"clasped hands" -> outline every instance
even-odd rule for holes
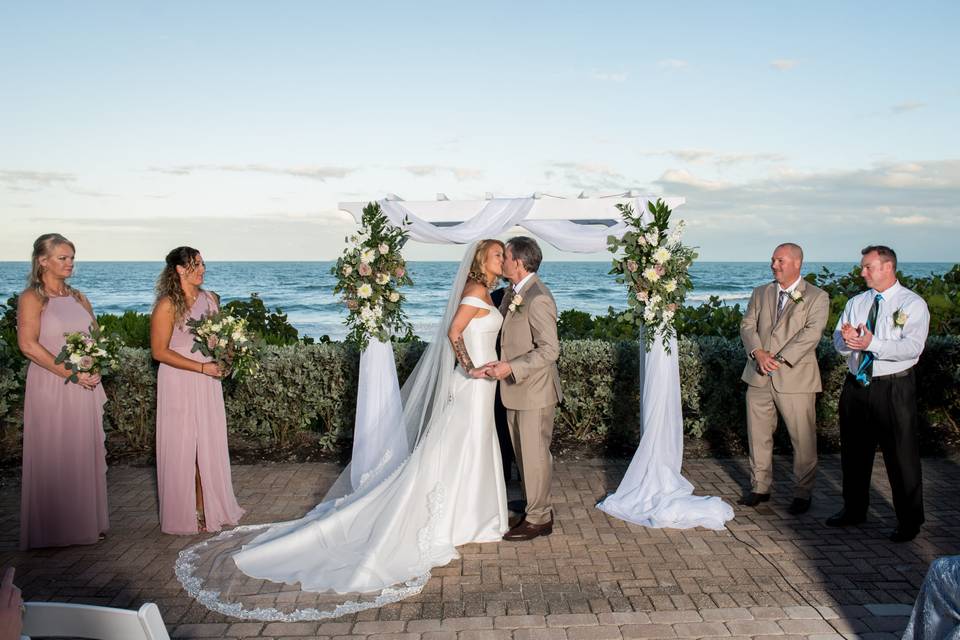
[[[855,327],[849,323],[842,323],[840,331],[845,344],[850,349],[856,351],[863,351],[867,350],[872,341],[873,335],[871,331],[862,323]]]
[[[501,380],[512,374],[512,369],[507,361],[494,361],[472,369],[469,375],[474,378],[491,378]]]

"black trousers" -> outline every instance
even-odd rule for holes
[[[892,491],[894,508],[900,528],[918,528],[924,521],[921,468],[919,447],[915,373],[912,368],[906,376],[874,379],[868,387],[862,387],[851,375],[847,376],[839,402],[842,477],[844,506],[848,513],[855,516],[865,516],[868,507],[871,476],[876,448],[879,443]]]

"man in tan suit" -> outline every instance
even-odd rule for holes
[[[828,318],[829,310],[829,294],[800,278],[803,255],[801,247],[791,242],[776,247],[771,260],[774,282],[755,288],[741,323],[741,337],[748,359],[741,379],[748,384],[746,395],[747,422],[751,469],[751,492],[739,500],[739,504],[753,506],[769,500],[773,478],[772,465],[773,435],[777,427],[777,412],[782,416],[793,446],[795,486],[794,499],[788,510],[793,515],[801,514],[809,510],[817,463],[815,398],[822,389],[818,363],[815,352]]]
[[[488,368],[488,375],[499,379],[501,398],[506,409],[510,434],[522,478],[527,505],[524,518],[504,535],[504,540],[512,541],[527,540],[552,533],[553,513],[550,497],[550,487],[552,476],[552,455],[550,451],[556,408],[562,398],[557,362],[560,351],[557,330],[557,308],[549,289],[541,282],[536,273],[542,260],[541,250],[533,239],[520,236],[506,242],[503,274],[513,285],[503,298],[500,309],[504,316],[501,332],[501,360]]]

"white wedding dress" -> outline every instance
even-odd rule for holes
[[[500,541],[508,526],[507,502],[501,458],[494,420],[495,379],[471,379],[450,359],[445,363],[444,400],[428,410],[428,421],[408,458],[384,478],[373,477],[351,494],[322,502],[303,518],[286,523],[241,527],[184,550],[175,571],[189,593],[208,608],[235,617],[263,620],[304,620],[328,618],[380,606],[418,593],[428,581],[430,569],[460,557],[455,547],[468,543]],[[460,302],[489,312],[470,321],[462,335],[473,363],[480,364],[496,360],[495,342],[503,319],[498,309],[475,297],[465,297]]]

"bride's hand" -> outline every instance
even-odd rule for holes
[[[469,376],[476,379],[488,377],[487,373],[490,367],[490,363],[471,369],[469,373]]]

